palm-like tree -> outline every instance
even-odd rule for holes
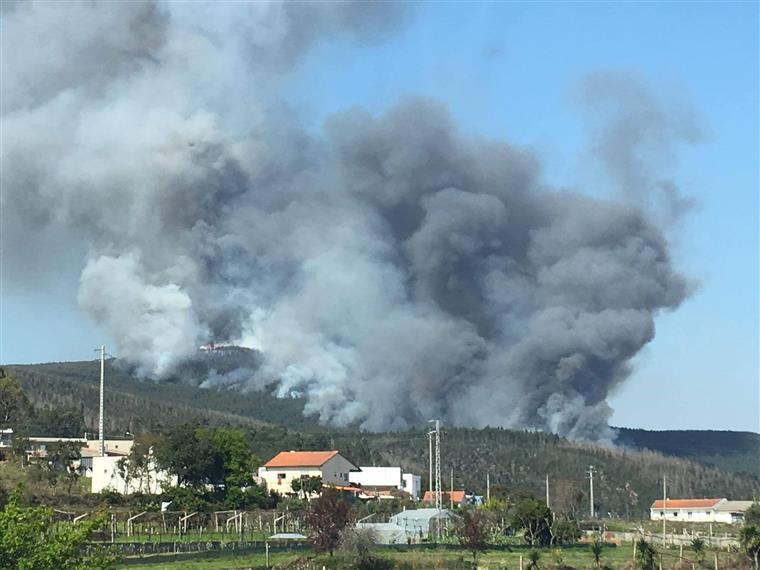
[[[748,524],[746,522],[739,532],[740,544],[752,561],[754,570],[760,570],[760,565],[759,561],[760,555],[760,525]]]
[[[694,537],[691,542],[691,547],[694,552],[696,558],[698,562],[702,563],[705,557],[705,541],[699,537]]]
[[[528,552],[528,557],[529,563],[527,566],[527,570],[537,570],[539,567],[539,561],[541,557],[541,553],[537,550],[534,549]]]
[[[603,548],[603,542],[597,537],[591,544],[591,550],[594,560],[595,564],[597,568],[601,568],[601,559]]]

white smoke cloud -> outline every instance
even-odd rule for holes
[[[141,372],[161,376],[167,373],[178,359],[189,354],[202,329],[196,318],[190,297],[177,284],[171,283],[158,286],[145,282],[137,255],[128,253],[117,257],[103,256],[89,261],[82,273],[79,297],[80,305],[109,330],[120,340],[119,348],[122,357],[138,363],[150,362],[150,368]]]

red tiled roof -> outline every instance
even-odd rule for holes
[[[443,491],[443,495],[442,498],[443,502],[447,502],[453,499],[453,502],[458,504],[463,502],[465,499],[465,490],[454,490],[452,491]],[[423,502],[434,502],[436,492],[425,491]]]
[[[320,467],[325,464],[328,460],[337,455],[339,451],[284,451],[279,453],[265,464],[264,467]]]
[[[710,499],[667,499],[664,504],[663,499],[655,500],[651,508],[656,509],[662,509],[664,505],[667,508],[708,508],[716,506],[722,499],[718,498],[714,498]]]

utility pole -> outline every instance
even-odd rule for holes
[[[434,498],[433,493],[433,435],[434,431],[428,431],[429,449],[429,493],[431,498]]]
[[[99,453],[101,457],[105,456],[104,425],[104,376],[105,354],[105,347],[103,344],[100,348],[95,350],[100,352],[100,383],[99,406]]]
[[[666,509],[667,503],[667,496],[666,477],[667,476],[663,475],[663,506],[662,529],[662,545],[664,549],[666,540],[666,517],[667,513]]]
[[[593,480],[595,472],[595,469],[593,465],[589,466],[588,474],[590,485],[590,517],[593,519],[595,515],[594,502],[594,493]]]
[[[442,508],[442,490],[441,467],[441,443],[440,420],[435,420],[435,454],[436,452],[435,465],[436,509],[440,511]]]
[[[450,509],[453,510],[453,502],[454,482],[454,471],[453,466],[450,471]]]
[[[546,504],[547,508],[550,508],[550,504],[549,483],[549,476],[547,473],[545,483],[546,500]]]
[[[490,473],[486,473],[486,502],[490,502]]]

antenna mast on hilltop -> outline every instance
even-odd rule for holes
[[[104,425],[104,378],[105,352],[105,346],[103,345],[98,349],[95,350],[100,352],[100,383],[99,406],[99,422],[98,427],[99,449],[99,453],[101,457],[105,456]]]

